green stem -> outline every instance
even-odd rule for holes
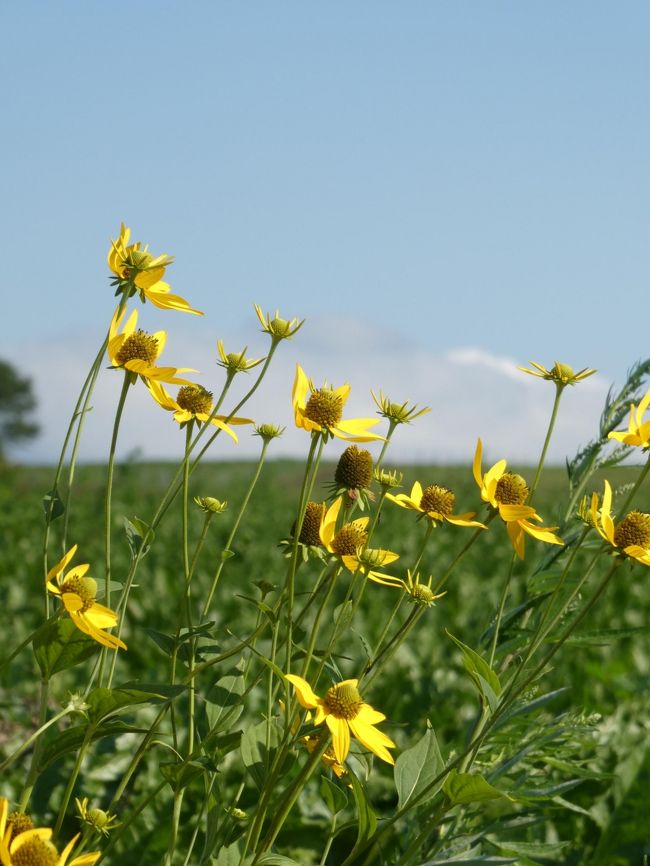
[[[147,806],[151,802],[155,800],[164,787],[168,785],[167,780],[163,780],[147,795],[143,798],[140,802],[131,812],[126,820],[123,820],[113,833],[110,841],[96,862],[95,866],[101,862],[110,853],[111,853],[117,842],[127,831],[136,819]]]
[[[497,647],[500,628],[506,601],[508,596],[510,586],[513,574],[516,553],[512,552],[511,558],[507,576],[502,589],[492,637],[489,660],[490,667],[492,667]]]
[[[256,469],[245,495],[230,533],[226,542],[224,553],[232,549],[232,544],[237,533],[242,519],[248,506],[250,499],[259,479],[264,462],[269,443],[269,440],[263,440],[263,445]],[[205,619],[208,613],[212,599],[216,590],[226,560],[222,555],[220,561],[215,572],[209,592],[202,611],[202,619]]]
[[[535,475],[526,504],[532,505],[533,498],[540,478],[547,451],[552,435],[556,420],[561,398],[565,385],[556,381],[556,392],[550,420],[542,450]]]
[[[618,510],[619,515],[623,515],[625,513],[646,477],[650,469],[650,456],[639,475],[632,489],[631,489],[623,503]]]
[[[2,771],[12,764],[14,761],[52,725],[72,711],[69,707],[66,707],[42,725],[20,746],[8,757],[0,765],[0,771]]]
[[[66,813],[70,799],[80,772],[85,755],[92,738],[94,731],[94,726],[88,725],[81,745],[78,751],[73,769],[64,792],[56,824],[53,833],[56,839],[58,835]]]
[[[37,742],[32,755],[26,782],[20,798],[19,809],[20,812],[25,812],[28,803],[38,774],[38,766],[43,742],[40,738]],[[45,724],[47,715],[47,708],[49,693],[49,681],[46,677],[41,680],[40,694],[39,717],[39,728]]]
[[[471,547],[484,530],[479,526],[451,562],[447,569],[432,590],[433,594],[437,595],[448,580],[457,564]],[[487,526],[494,518],[497,512],[493,511],[488,516],[485,522]]]

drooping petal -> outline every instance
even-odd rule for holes
[[[524,531],[533,537],[544,542],[559,545],[564,545],[564,541],[552,531],[559,527],[541,527],[535,526],[524,520],[525,521],[520,521],[520,525]]]
[[[305,708],[310,709],[316,709],[319,705],[319,698],[313,691],[310,685],[302,678],[296,675],[286,673],[285,677],[295,688],[299,703]]]
[[[481,522],[473,520],[476,513],[474,512],[465,513],[456,515],[450,515],[445,518],[447,522],[456,525],[467,527],[473,527],[486,529],[487,527]]]
[[[338,497],[327,510],[322,520],[319,533],[323,544],[331,553],[331,543],[335,535],[338,516],[342,503],[342,497]]]
[[[374,725],[386,720],[386,716],[382,713],[376,710],[368,704],[364,703],[359,710],[356,718],[360,721],[367,724]]]
[[[337,718],[331,714],[326,715],[326,723],[332,735],[332,741],[336,760],[341,764],[343,764],[349,752],[350,744],[350,729],[349,724],[346,720]]]
[[[77,593],[63,592],[61,596],[65,608],[68,613],[76,613],[82,609],[84,605],[84,601]]]
[[[514,550],[519,559],[524,559],[525,553],[525,538],[523,530],[519,522],[517,521],[506,523],[506,529]]]
[[[373,427],[380,423],[381,419],[366,418],[350,419],[340,421],[335,427],[329,429],[336,436],[347,441],[362,442],[381,440],[385,438],[379,434],[369,432],[369,428]]]
[[[638,545],[630,545],[624,548],[624,552],[627,556],[631,557],[644,564],[650,566],[650,550]]]
[[[299,408],[304,409],[306,405],[306,400],[309,389],[309,381],[303,369],[297,363],[295,376],[292,391],[292,403],[294,410]]]
[[[67,568],[66,567],[75,555],[79,545],[75,545],[71,548],[70,548],[60,561],[48,571],[46,580],[50,581],[56,577]]]
[[[395,762],[393,757],[388,750],[389,747],[394,747],[395,743],[388,737],[372,725],[367,723],[358,716],[356,719],[350,720],[349,725],[351,730],[354,735],[365,747],[387,763],[394,764]]]
[[[607,480],[604,481],[604,491],[603,500],[601,504],[601,523],[606,538],[611,545],[615,546],[614,534],[615,532],[614,522],[611,516],[612,492],[611,486]]]
[[[85,616],[92,624],[99,628],[110,628],[116,625],[118,621],[118,614],[109,608],[97,602],[93,602],[92,606],[86,611]]]
[[[530,506],[499,503],[499,512],[502,519],[507,522],[529,519],[535,518],[536,514],[535,509]]]
[[[187,300],[180,296],[169,292],[169,286],[165,283],[159,282],[149,289],[143,289],[144,294],[151,303],[158,308],[163,310],[170,309],[197,315],[203,316],[204,313],[192,307]]]
[[[473,472],[474,478],[479,488],[483,489],[482,462],[482,442],[480,438],[478,438],[473,463]]]

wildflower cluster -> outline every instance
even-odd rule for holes
[[[561,715],[528,722],[561,688],[538,695],[567,642],[603,596],[614,575],[650,565],[650,514],[632,505],[650,462],[629,489],[614,489],[608,479],[593,494],[593,476],[610,438],[622,453],[650,450],[650,392],[634,395],[627,431],[607,428],[570,477],[569,508],[547,498],[539,514],[536,497],[562,392],[596,373],[558,362],[519,369],[556,386],[556,400],[534,476],[510,470],[504,457],[484,471],[481,438],[460,469],[386,468],[383,461],[405,426],[424,421],[430,407],[371,391],[375,417],[348,417],[351,384],[317,383],[298,365],[281,398],[302,440],[305,462],[267,461],[286,427],[247,416],[277,349],[301,332],[305,320],[255,310],[266,349],[231,351],[218,339],[212,381],[195,381],[199,372],[187,366],[161,366],[168,333],[141,329],[133,298],[163,310],[201,314],[164,281],[174,258],[152,254],[122,226],[107,255],[119,305],[106,315],[104,343],[82,389],[45,507],[44,567],[33,584],[41,587],[34,631],[6,651],[0,663],[13,704],[14,689],[30,690],[29,665],[38,665],[38,688],[24,696],[28,710],[0,732],[0,761],[7,798],[0,798],[0,866],[93,866],[99,859],[124,864],[366,864],[378,858],[394,864],[477,862],[547,855],[550,842],[532,836],[550,820],[543,793],[572,790],[562,774],[573,765],[560,746],[578,729]],[[122,382],[101,489],[104,501],[83,511],[74,467],[85,414],[89,411],[96,380],[105,367]],[[180,430],[177,466],[136,475],[118,460],[121,420],[135,398],[144,401],[154,419],[146,431],[149,442],[171,418]],[[225,464],[221,433],[235,444],[249,434],[260,454],[253,468]],[[589,815],[585,807],[553,797],[553,810]],[[587,737],[578,732],[579,778],[589,774],[583,754]],[[504,829],[531,834],[522,839],[498,835]],[[152,490],[156,473],[164,477],[162,495]],[[500,800],[498,809],[484,810],[486,800]],[[80,547],[89,562],[74,564]],[[233,382],[246,393],[233,400]]]

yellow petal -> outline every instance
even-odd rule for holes
[[[324,546],[331,552],[331,543],[335,535],[337,518],[342,504],[342,497],[338,497],[327,510],[322,520],[319,532],[321,540]]]
[[[349,752],[350,744],[350,728],[348,722],[343,719],[339,719],[330,714],[326,718],[327,725],[332,735],[332,739],[333,747],[336,759],[340,764],[343,764]]]
[[[520,505],[510,505],[499,503],[499,512],[502,519],[507,522],[515,521],[534,518],[536,514],[535,509],[530,506]]]
[[[306,405],[306,400],[309,389],[309,382],[307,377],[302,368],[297,363],[296,370],[292,391],[292,404],[295,410],[296,408],[304,409]]]
[[[142,289],[146,297],[155,307],[163,310],[170,309],[193,314],[203,316],[203,312],[191,307],[188,301],[179,295],[169,293],[169,287],[166,283],[158,282],[149,289]]]
[[[296,675],[286,674],[285,677],[295,688],[299,703],[305,708],[310,709],[316,709],[319,705],[319,698],[313,691],[308,683],[302,678]]]
[[[516,554],[520,559],[524,559],[525,551],[525,538],[523,530],[519,523],[516,521],[506,523],[506,528],[511,542]]]
[[[365,747],[387,763],[394,764],[394,758],[388,751],[388,747],[394,747],[395,743],[389,738],[370,724],[365,723],[358,717],[349,722],[350,729],[354,735]]]
[[[64,571],[69,562],[70,562],[76,553],[78,546],[76,544],[71,548],[70,548],[60,561],[49,570],[46,580],[50,581]]]

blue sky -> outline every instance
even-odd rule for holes
[[[201,368],[217,387],[213,345],[220,336],[229,348],[265,349],[251,304],[307,319],[256,411],[286,421],[292,370],[297,359],[316,380],[351,381],[357,412],[371,414],[370,387],[435,406],[428,424],[405,440],[403,455],[427,459],[461,459],[478,434],[492,434],[495,448],[534,460],[553,389],[509,371],[531,358],[549,365],[555,358],[601,371],[582,396],[574,390],[554,459],[589,436],[604,392],[636,360],[648,355],[647,320],[650,122],[648,108],[650,6],[641,2],[261,2],[22,2],[0,7],[0,74],[5,83],[0,183],[3,260],[0,356],[13,358],[35,378],[45,435],[18,456],[34,461],[52,458],[81,379],[114,309],[104,261],[109,240],[123,219],[152,250],[177,256],[168,276],[173,288],[207,313],[204,320],[142,309],[142,327],[170,331],[166,360]],[[142,444],[148,456],[173,456],[178,438],[171,428],[153,444],[141,434],[149,398],[144,393],[122,441],[125,452]],[[102,383],[84,454],[89,460],[102,457],[115,379]],[[284,449],[301,449],[301,440],[289,436]]]

